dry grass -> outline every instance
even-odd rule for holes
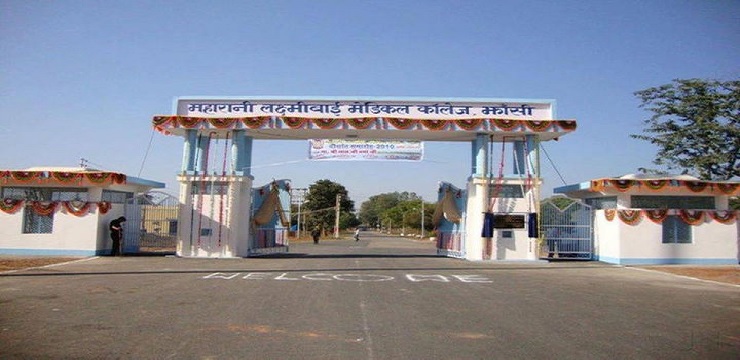
[[[0,259],[0,272],[4,271],[15,270],[38,267],[60,263],[77,260],[81,258],[57,257],[4,257]]]
[[[653,270],[707,280],[732,284],[740,285],[740,266],[735,266],[731,265],[725,266],[696,266],[674,265],[667,265],[665,266],[647,266],[642,268]]]

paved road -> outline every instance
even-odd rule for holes
[[[630,359],[740,358],[740,288],[671,276],[666,274],[585,262],[529,263],[474,262],[436,257],[432,244],[364,232],[362,241],[322,241],[319,245],[298,244],[291,247],[291,254],[264,258],[236,259],[186,259],[170,257],[95,258],[70,264],[0,275],[0,358],[147,359],[510,359],[515,358]]]

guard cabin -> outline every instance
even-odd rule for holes
[[[471,144],[471,171],[466,185],[459,187],[441,181],[435,221],[439,254],[473,260],[535,260],[538,233],[537,212],[541,183],[539,152],[541,142],[558,139],[576,128],[576,120],[555,120],[555,100],[455,98],[204,98],[185,97],[175,99],[174,115],[153,116],[153,127],[163,134],[180,136],[184,139],[182,167],[178,177],[180,184],[180,210],[177,255],[188,257],[247,257],[270,251],[255,248],[255,244],[273,244],[277,251],[288,251],[287,242],[253,240],[258,233],[255,216],[259,211],[261,218],[273,210],[275,231],[280,231],[279,219],[287,215],[277,204],[289,210],[289,203],[281,196],[272,210],[255,209],[251,169],[253,141],[287,139],[394,140],[466,142]]]

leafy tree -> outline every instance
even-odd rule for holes
[[[375,227],[381,224],[384,219],[383,213],[389,209],[393,208],[403,201],[415,200],[418,202],[420,198],[415,193],[403,192],[395,192],[391,193],[385,193],[372,196],[362,204],[359,214],[359,219],[362,223],[372,227]],[[398,224],[400,224],[401,218],[398,218]]]
[[[629,135],[633,138],[647,141],[658,146],[659,150],[653,162],[670,170],[679,170],[684,174],[694,175],[704,180],[729,180],[740,175],[740,81],[728,81],[724,82],[698,79],[676,79],[673,83],[634,92],[642,102],[640,106],[653,114],[651,118],[643,121],[647,126],[642,134]],[[647,172],[659,172],[654,169]]]
[[[340,195],[340,221],[342,217],[342,213],[354,213],[354,202],[349,199],[347,189],[340,184],[325,179],[319,180],[315,183],[309,186],[309,190],[303,208],[307,212],[311,212],[307,219],[307,225],[309,229],[318,226],[322,228],[326,231],[333,229],[335,224],[335,208],[337,195]]]

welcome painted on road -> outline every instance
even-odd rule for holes
[[[261,272],[239,273],[228,273],[216,272],[202,277],[202,279],[239,280],[259,281],[257,280],[276,281],[329,281],[352,282],[377,282],[398,281],[421,282],[439,282],[448,283],[452,282],[473,283],[493,283],[490,279],[477,275],[451,275],[429,274],[406,274],[398,277],[386,275],[372,274],[353,274],[307,273],[303,274],[286,272],[282,273]]]

